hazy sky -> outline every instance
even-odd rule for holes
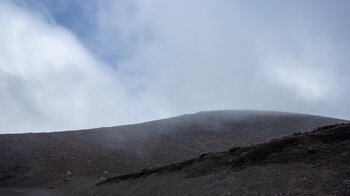
[[[69,0],[0,0],[0,133],[49,131],[108,126],[139,122],[205,110],[240,109],[274,110],[307,113],[350,119],[350,13],[350,1],[297,0],[293,1],[267,0],[262,1],[204,0]]]

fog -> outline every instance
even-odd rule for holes
[[[291,2],[269,1],[211,1],[207,0],[177,1],[166,2],[158,0],[142,1],[113,0],[91,1],[69,1],[65,0],[57,2],[28,0],[1,1],[0,6],[0,116],[0,132],[5,133],[10,132],[47,131],[77,129],[133,123],[157,119],[205,110],[242,109],[273,110],[315,114],[350,119],[348,98],[350,94],[349,83],[349,28],[348,13],[349,3],[345,1],[295,1]]]

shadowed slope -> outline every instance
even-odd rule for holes
[[[273,195],[293,195],[297,194],[306,195],[328,195],[332,194],[341,195],[350,195],[350,123],[341,125],[329,126],[318,129],[310,133],[298,134],[269,142],[249,147],[237,147],[224,152],[203,155],[197,158],[163,167],[107,179],[97,184],[96,193],[101,194],[107,193],[119,195],[187,195],[248,195],[252,194]]]
[[[143,168],[157,167],[193,158],[203,153],[214,152],[226,150],[234,146],[245,146],[260,143],[301,130],[308,131],[318,126],[343,122],[342,120],[317,116],[276,112],[246,111],[215,111],[213,112],[204,112],[167,119],[132,125],[64,132],[0,135],[0,186],[28,186],[61,187],[76,181],[79,177],[84,178],[88,177],[92,181],[111,176],[138,171]]]

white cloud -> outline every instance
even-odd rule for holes
[[[0,24],[3,28],[0,32],[0,105],[1,109],[0,118],[1,130],[6,132],[17,131],[32,131],[74,129],[80,128],[112,125],[147,119],[136,114],[145,112],[145,108],[151,107],[152,101],[147,101],[148,105],[144,105],[139,101],[139,97],[129,94],[118,79],[117,73],[94,58],[69,31],[57,25],[49,24],[41,18],[13,5],[2,2],[0,8]],[[149,99],[143,96],[142,101]]]
[[[272,109],[340,116],[344,117],[350,114],[337,112],[342,106],[337,102],[340,96],[338,73],[340,65],[335,59],[345,59],[346,53],[334,43],[334,34],[329,32],[331,22],[322,19],[317,12],[309,9],[308,5],[301,3],[295,5],[273,4],[275,6],[257,5],[241,1],[180,1],[166,2],[154,0],[155,1],[134,1],[138,10],[137,20],[128,20],[129,24],[135,22],[134,26],[143,25],[152,30],[153,40],[139,49],[131,60],[119,64],[121,70],[135,71],[141,73],[145,80],[133,80],[134,85],[144,85],[149,92],[168,105],[168,110],[177,114],[203,110],[233,108]],[[109,18],[113,18],[113,13],[105,13]]]
[[[350,113],[343,109],[349,106],[346,99],[350,89],[344,86],[348,81],[348,46],[340,41],[343,31],[337,32],[334,28],[334,19],[321,15],[320,11],[329,9],[323,4],[317,9],[307,3],[285,4],[268,2],[255,4],[243,1],[216,1],[204,0],[183,1],[137,0],[133,1],[121,0],[102,0],[95,4],[82,3],[81,6],[97,6],[95,11],[88,20],[93,23],[95,28],[88,33],[88,37],[79,40],[69,29],[52,22],[54,18],[47,9],[42,16],[13,4],[2,2],[0,8],[0,24],[3,29],[0,33],[0,106],[0,129],[9,131],[71,129],[122,124],[142,121],[203,110],[220,109],[260,109],[294,111],[349,118]],[[100,58],[113,56],[113,60]],[[89,51],[98,51],[99,55],[93,54]],[[90,42],[82,44],[81,40]]]

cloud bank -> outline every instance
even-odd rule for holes
[[[40,131],[74,129],[98,126],[109,126],[124,122],[144,120],[139,114],[144,114],[146,108],[152,109],[152,100],[148,101],[146,96],[142,97],[142,101],[146,101],[150,105],[141,105],[139,99],[126,89],[119,80],[118,73],[112,68],[95,59],[91,53],[82,46],[74,35],[64,28],[54,24],[49,24],[43,19],[11,4],[2,3],[0,13],[0,23],[3,28],[0,34],[0,102],[1,108],[0,117],[1,131]]]
[[[6,132],[45,131],[75,129],[133,123],[203,110],[232,109],[257,109],[302,112],[345,118],[350,118],[349,105],[347,98],[350,94],[348,74],[350,73],[349,63],[349,23],[346,19],[348,2],[344,1],[330,4],[326,1],[299,1],[291,3],[272,1],[263,2],[191,0],[166,2],[158,0],[144,1],[139,0],[131,1],[121,0],[115,1],[103,0],[90,2],[76,1],[61,1],[57,4],[46,1],[4,1],[0,3],[0,25],[4,28],[0,33],[0,130]]]

